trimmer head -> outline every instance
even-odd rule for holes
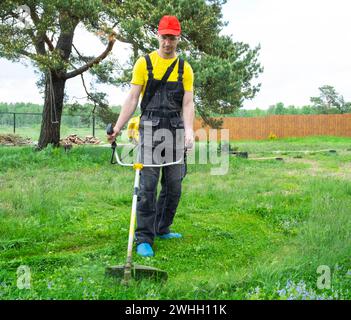
[[[157,281],[166,281],[168,277],[167,272],[160,269],[147,266],[139,265],[132,264],[130,271],[130,276],[136,280],[147,279],[151,279]],[[116,266],[111,266],[106,268],[105,274],[112,277],[116,278],[120,278],[124,280],[124,285],[127,282],[125,278],[125,273],[126,265],[118,265]]]

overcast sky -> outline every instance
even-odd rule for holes
[[[264,67],[264,71],[258,80],[263,84],[261,90],[253,100],[245,102],[244,107],[250,109],[258,107],[264,109],[278,102],[283,102],[287,105],[293,104],[299,106],[309,103],[309,97],[318,95],[318,87],[328,84],[334,86],[338,92],[342,94],[347,101],[351,101],[350,79],[351,75],[351,43],[349,34],[351,17],[351,0],[229,0],[223,9],[224,19],[230,23],[223,32],[232,35],[235,41],[243,41],[254,47],[260,43],[261,47],[259,60]],[[0,59],[0,101],[7,102],[27,102],[42,103],[42,99],[35,84],[37,77],[31,67],[27,67]],[[81,37],[82,31],[78,31],[75,36],[85,39],[77,43],[78,48],[85,53],[99,54],[104,47],[97,41],[85,34]],[[121,104],[126,93],[111,87],[103,86],[99,88],[107,93],[110,105]],[[67,82],[67,93],[72,98],[85,96],[78,77]],[[114,47],[114,53],[125,58],[129,47],[119,44]]]

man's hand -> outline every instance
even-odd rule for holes
[[[114,133],[113,131],[113,134],[109,135],[107,135],[107,139],[110,143],[114,142],[116,138],[120,133],[121,130],[117,127],[115,126],[113,129]]]
[[[193,147],[194,141],[194,134],[193,130],[186,130],[185,133],[185,149],[186,147],[187,151],[191,151]]]

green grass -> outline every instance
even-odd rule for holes
[[[110,149],[98,147],[76,147],[66,153],[61,149],[48,148],[41,152],[35,152],[29,147],[0,147],[0,299],[288,299],[329,298],[350,299],[351,274],[351,185],[350,181],[351,157],[351,139],[328,137],[270,141],[231,142],[242,151],[249,151],[249,156],[272,156],[274,150],[311,150],[334,149],[336,153],[325,152],[299,155],[283,154],[284,161],[267,160],[257,161],[231,157],[228,175],[220,176],[209,175],[213,165],[189,165],[188,174],[183,183],[183,192],[173,228],[184,235],[183,239],[166,241],[156,240],[154,247],[156,254],[154,258],[143,259],[134,255],[135,262],[160,268],[168,272],[169,280],[161,284],[148,281],[136,282],[125,288],[112,279],[104,276],[105,266],[124,263],[126,251],[132,190],[134,177],[131,169],[109,165]],[[16,270],[22,264],[31,268],[31,289],[18,290]],[[331,289],[317,289],[317,268],[321,265],[329,266],[332,274]]]

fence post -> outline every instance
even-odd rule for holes
[[[13,113],[14,118],[13,119],[13,132],[15,135],[16,131],[16,113]]]
[[[95,139],[95,114],[93,114],[93,136]]]

